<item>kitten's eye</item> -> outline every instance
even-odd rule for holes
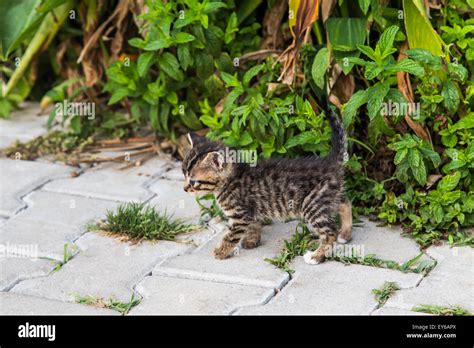
[[[193,180],[189,180],[190,185],[194,187],[195,186],[197,185],[197,181]]]

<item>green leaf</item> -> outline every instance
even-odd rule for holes
[[[421,159],[418,167],[414,167],[410,166],[411,169],[414,177],[417,182],[422,186],[426,184],[427,175],[425,166],[423,161]]]
[[[41,4],[41,0],[18,0],[13,3],[6,1],[0,1],[0,57],[7,57],[21,42],[21,37],[28,32],[32,33],[40,25],[41,21],[44,17],[44,14],[39,14],[35,9]]]
[[[237,16],[235,12],[233,12],[229,18],[226,28],[225,32],[224,39],[225,44],[228,44],[234,40],[235,34],[239,30],[237,22]]]
[[[158,62],[161,70],[167,74],[167,75],[175,80],[180,81],[184,79],[184,75],[182,71],[179,69],[180,65],[178,61],[174,55],[168,52],[164,52],[158,59]]]
[[[155,54],[154,52],[145,52],[140,55],[137,61],[137,68],[139,76],[142,77],[146,75],[150,67],[153,63],[154,62]]]
[[[198,52],[197,54],[196,52],[195,62],[197,75],[200,79],[204,80],[211,76],[214,71],[214,63],[212,55],[209,54],[204,52]]]
[[[144,50],[150,51],[154,51],[170,47],[172,44],[172,40],[165,38],[161,38],[148,42],[144,48]],[[137,43],[137,41],[134,42]]]
[[[177,48],[177,55],[182,68],[186,71],[188,67],[189,67],[194,64],[194,60],[190,53],[189,46],[189,45],[184,44],[186,45],[179,45]]]
[[[344,106],[342,114],[343,118],[343,123],[346,128],[352,123],[357,112],[359,108],[363,105],[367,103],[368,99],[368,95],[367,90],[361,90],[356,92]]]
[[[457,123],[452,126],[452,130],[455,131],[459,130],[466,129],[474,128],[474,112],[472,112],[460,119]]]
[[[381,57],[382,59],[389,55],[389,54],[393,53],[393,43],[395,39],[395,37],[399,29],[397,25],[392,25],[385,30],[380,37],[378,42],[376,46],[376,50],[380,51]]]
[[[385,97],[388,93],[390,89],[390,85],[386,82],[380,82],[372,86],[367,89],[368,99],[367,106],[368,104],[368,115],[371,120],[375,118],[375,116],[381,111],[383,101]]]
[[[116,103],[121,100],[128,95],[129,92],[127,88],[119,88],[115,90],[114,91],[110,99],[109,100],[108,105],[111,105]]]
[[[425,74],[425,71],[423,67],[411,59],[406,58],[391,66],[387,69],[387,71],[392,72],[397,72],[401,71],[409,73],[416,76],[421,76]]]
[[[394,164],[397,165],[399,164],[405,159],[408,152],[408,150],[407,148],[403,148],[402,150],[396,152],[396,154],[394,160]]]
[[[174,38],[174,42],[178,44],[181,44],[193,41],[195,40],[195,37],[192,35],[188,33],[182,32],[178,32]]]
[[[329,66],[330,62],[330,53],[328,49],[324,47],[319,50],[316,55],[313,62],[311,72],[312,77],[317,86],[322,89],[324,86],[325,81],[324,79],[326,71]]]
[[[412,169],[415,169],[419,167],[421,162],[422,162],[421,156],[418,150],[416,149],[411,149],[408,154],[408,162],[409,164]]]
[[[214,12],[222,8],[227,8],[227,6],[225,3],[221,2],[209,2],[204,8],[204,12],[207,14]]]
[[[446,192],[454,190],[457,186],[460,180],[461,176],[461,172],[457,171],[453,173],[445,176],[440,180],[437,186],[437,189]]]
[[[406,32],[409,45],[410,48],[421,48],[426,50],[439,57],[443,55],[443,49],[444,43],[433,28],[428,17],[422,0],[403,0],[403,4],[405,25]]]
[[[244,86],[248,86],[252,78],[258,75],[259,72],[263,69],[265,65],[263,64],[258,64],[260,65],[256,65],[251,68],[245,73],[243,77],[242,82]]]
[[[367,14],[371,1],[372,0],[358,0],[359,6],[364,14],[365,15]]]
[[[432,53],[424,49],[418,48],[415,48],[407,50],[404,53],[416,61],[419,62],[429,65],[430,69],[437,70],[439,70],[441,66],[441,58],[438,56],[433,55]]]
[[[460,100],[460,96],[457,88],[454,82],[450,81],[446,81],[443,85],[443,90],[442,88],[441,95],[443,96],[444,100],[444,104],[448,111],[452,114],[456,112],[458,108]]]
[[[376,52],[369,46],[359,45],[357,47],[361,52],[374,61],[377,61],[378,59]]]

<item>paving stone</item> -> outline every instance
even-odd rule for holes
[[[292,265],[295,270],[294,277],[275,298],[265,305],[261,306],[246,307],[236,314],[297,315],[328,315],[347,314],[368,315],[378,306],[372,290],[381,288],[385,282],[396,282],[400,288],[415,287],[421,278],[420,274],[404,273],[392,270],[359,265],[345,265],[339,262],[329,261],[316,265],[309,265],[304,262],[302,257],[298,257]]]
[[[196,196],[190,193],[186,193],[183,189],[183,181],[167,180],[162,180],[162,179],[153,183],[149,188],[156,195],[150,202],[150,204],[155,206],[157,210],[164,212],[172,213],[175,217],[180,218],[192,223],[196,223],[199,221],[200,209],[196,201]]]
[[[378,309],[371,313],[371,315],[390,315],[399,316],[403,315],[414,316],[429,316],[430,314],[418,312],[402,309],[390,307],[384,307]]]
[[[216,260],[213,255],[213,249],[217,246],[225,232],[218,233],[216,236],[193,253],[170,259],[154,268],[153,275],[159,275],[237,284],[256,286],[279,289],[289,280],[288,274],[263,260],[267,258],[273,258],[281,252],[283,245],[283,239],[290,239],[295,231],[296,222],[290,223],[276,223],[269,226],[265,226],[262,235],[262,244],[257,248],[248,250],[240,249],[239,255],[223,260]]]
[[[386,226],[382,227],[377,227],[377,224],[367,219],[363,218],[362,227],[353,227],[353,238],[347,246],[357,246],[365,255],[374,254],[380,259],[396,261],[401,264],[415,257],[420,254],[420,250],[415,241],[401,235],[402,229],[395,227],[390,227]],[[429,259],[423,255],[419,261]]]
[[[5,291],[9,289],[18,282],[22,280],[40,276],[44,276],[51,272],[55,266],[52,262],[47,260],[34,258],[20,257],[8,256],[3,254],[0,258],[0,291]],[[0,244],[1,248],[6,246]]]
[[[0,159],[0,214],[7,217],[12,216],[18,211],[25,207],[25,203],[20,199],[26,194],[50,180],[64,177],[68,177],[73,168],[63,165],[42,163],[29,161],[6,159]]]
[[[141,202],[149,199],[154,195],[146,188],[155,178],[167,170],[169,163],[158,156],[146,162],[141,166],[129,168],[125,170],[119,170],[124,164],[112,163],[104,163],[87,170],[86,172],[77,177],[53,181],[44,186],[43,190],[54,192],[85,196],[89,197],[121,201],[132,201]]]
[[[70,244],[86,231],[86,224],[104,216],[107,209],[112,209],[118,206],[117,202],[89,198],[48,192],[39,190],[32,193],[25,197],[24,201],[28,204],[28,209],[24,210],[0,227],[0,244],[27,245],[34,245],[38,250],[38,255],[62,260],[64,252],[64,244]]]
[[[136,289],[143,298],[142,302],[129,313],[132,315],[181,315],[185,314],[214,315],[230,314],[240,307],[250,305],[262,304],[269,300],[274,294],[274,290],[272,289],[241,285],[210,282],[199,280],[174,278],[170,277],[152,276],[146,278],[137,285]]]
[[[394,296],[389,299],[385,305],[387,307],[392,307],[410,310],[417,305],[423,305],[453,306],[457,305],[474,313],[474,252],[472,248],[468,247],[455,247],[451,248],[446,245],[442,246],[434,246],[427,249],[427,254],[436,259],[438,263],[434,269],[422,280],[418,287],[397,292]]]
[[[12,113],[10,119],[0,119],[0,149],[12,145],[17,140],[24,142],[28,141],[46,133],[47,133],[47,123],[48,115],[37,116],[40,111],[38,103],[24,103],[21,110],[16,111]]]
[[[28,296],[12,293],[1,292],[0,295],[0,315],[83,315],[119,315],[119,313],[108,309],[98,308],[91,306],[73,303],[59,301],[32,296]]]
[[[180,166],[165,172],[162,176],[162,178],[168,180],[174,180],[183,182],[184,180],[184,176]]]
[[[46,277],[23,281],[11,289],[12,292],[64,301],[74,301],[74,293],[83,296],[89,295],[106,299],[113,297],[123,302],[129,302],[133,293],[132,289],[133,285],[150,272],[154,265],[168,257],[175,256],[190,251],[193,247],[185,244],[165,241],[136,243],[121,242],[116,239],[89,232],[77,240],[76,244],[82,250],[79,254],[67,263],[58,271]]]

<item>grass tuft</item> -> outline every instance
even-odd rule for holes
[[[150,240],[163,240],[174,241],[177,235],[189,232],[198,229],[198,225],[187,224],[181,219],[173,218],[170,214],[157,212],[154,207],[143,203],[127,203],[119,206],[116,211],[107,211],[105,220],[89,226],[90,230],[100,230],[125,236],[131,240],[139,240],[143,239]]]
[[[386,302],[395,292],[396,291],[400,289],[398,285],[394,282],[385,282],[381,289],[373,289],[372,292],[375,296],[376,299],[379,304],[379,306],[385,304]]]
[[[440,316],[472,316],[473,314],[467,310],[462,308],[458,306],[446,306],[426,305],[413,306],[412,311],[419,312],[427,313]]]
[[[132,308],[138,305],[141,301],[140,299],[136,299],[134,293],[128,303],[121,302],[111,297],[107,301],[103,298],[90,296],[90,295],[85,296],[81,296],[75,293],[75,301],[80,304],[89,305],[101,308],[105,308],[117,311],[124,315],[128,313]]]

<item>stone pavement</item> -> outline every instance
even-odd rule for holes
[[[134,298],[140,301],[127,315],[180,314],[226,314],[230,315],[279,314],[351,314],[374,315],[421,315],[411,310],[416,305],[457,305],[474,312],[473,289],[473,249],[468,247],[433,246],[424,251],[420,261],[436,264],[427,275],[358,264],[347,264],[333,260],[314,266],[304,263],[302,257],[298,257],[289,265],[295,272],[291,275],[264,261],[280,254],[285,239],[291,239],[297,222],[278,222],[265,226],[260,247],[250,250],[241,249],[235,257],[225,260],[215,260],[212,255],[212,250],[225,232],[225,224],[213,219],[196,232],[181,236],[176,243],[167,241],[132,243],[87,230],[86,224],[104,216],[105,212],[129,201],[148,202],[191,222],[198,222],[200,212],[194,196],[184,193],[179,163],[164,155],[160,155],[141,166],[119,171],[117,164],[103,164],[79,171],[77,178],[69,174],[78,168],[43,161],[25,161],[0,158],[0,314],[71,314],[118,315],[118,311],[76,303],[77,297],[90,297],[127,303]],[[378,227],[372,222],[365,220],[353,230],[354,239],[348,244],[364,255],[375,254],[377,258],[401,264],[419,255],[421,251],[413,240],[403,237],[399,228]],[[15,139],[25,140],[44,131],[45,118],[35,118],[35,107],[28,106],[27,111],[14,114],[11,120],[0,120],[0,145],[6,146]],[[385,282],[396,282],[399,288],[383,306],[377,302],[372,290],[382,288]],[[65,247],[69,256],[64,260]]]

